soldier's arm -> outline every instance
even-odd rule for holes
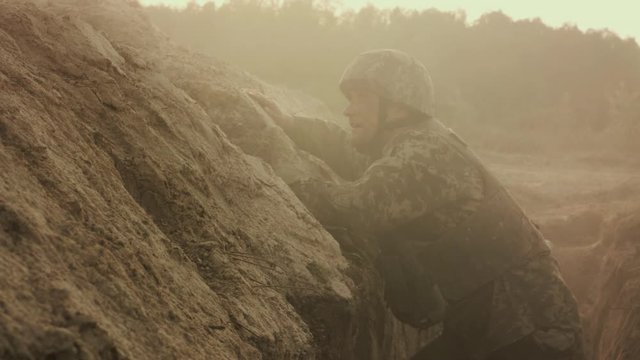
[[[342,128],[336,124],[319,119],[300,117],[294,117],[282,127],[285,132],[295,143],[299,148],[319,158],[325,162],[339,175],[344,179],[353,180],[357,179],[366,168],[367,161],[366,157],[360,154],[351,146],[349,134]]]
[[[418,138],[411,141],[406,141],[388,155],[374,162],[359,179],[338,184],[313,180],[293,184],[292,188],[301,200],[320,222],[326,225],[343,226],[377,234],[387,231],[431,212],[437,212],[454,204],[467,203],[475,199],[479,201],[483,195],[482,177],[477,169],[456,152],[436,144],[431,144],[423,138]]]
[[[296,117],[283,112],[276,102],[260,93],[246,90],[247,94],[260,105],[279,127],[283,129],[299,148],[321,159],[343,178],[352,180],[358,177],[366,167],[367,161],[365,157],[357,153],[350,143],[349,136],[346,131],[337,125],[323,120],[303,117]]]

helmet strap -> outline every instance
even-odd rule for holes
[[[388,118],[389,114],[389,108],[390,102],[386,97],[379,96],[378,119],[378,124],[379,130],[377,131],[384,130],[390,127],[390,123]]]
[[[365,147],[363,152],[367,154],[373,158],[378,158],[381,154],[382,148],[384,144],[386,135],[389,131],[393,129],[393,124],[388,120],[390,101],[382,96],[380,96],[378,106],[378,125],[377,130],[371,142]]]

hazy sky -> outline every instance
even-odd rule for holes
[[[468,19],[472,21],[485,12],[500,10],[515,19],[540,17],[544,22],[552,26],[560,26],[565,23],[571,23],[577,25],[581,30],[607,28],[623,37],[634,37],[640,40],[640,1],[634,0],[611,0],[605,1],[595,0],[455,0],[340,0],[332,2],[338,4],[338,9],[351,8],[357,9],[369,3],[379,7],[393,7],[398,6],[406,8],[422,9],[431,7],[446,11],[462,9],[467,13]],[[161,3],[175,6],[185,6],[190,0],[140,0],[144,5]],[[201,4],[208,1],[202,0],[195,1]],[[218,0],[214,3],[220,4],[225,1]]]

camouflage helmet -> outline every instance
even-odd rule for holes
[[[360,54],[345,70],[340,81],[340,88],[343,93],[353,84],[362,83],[372,86],[380,92],[380,96],[394,102],[406,105],[426,115],[433,115],[435,110],[433,85],[427,69],[422,63],[413,57],[401,51],[390,49],[384,49],[370,51]]]

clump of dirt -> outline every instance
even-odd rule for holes
[[[273,91],[277,90],[232,67],[178,48],[152,28],[133,2],[122,0],[88,1],[75,0],[19,2],[0,0],[0,235],[0,359],[108,359],[207,358],[226,359],[402,359],[420,343],[420,333],[395,323],[380,301],[380,284],[368,260],[358,264],[342,257],[338,243],[309,214],[279,177],[333,176],[327,168],[297,150],[241,90],[245,88]]]

